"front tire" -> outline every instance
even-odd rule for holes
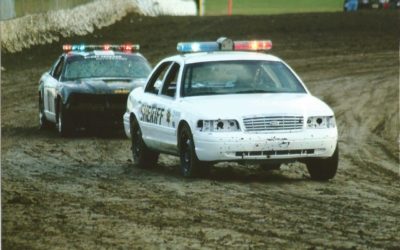
[[[142,138],[142,133],[139,125],[136,119],[134,117],[131,121],[131,126],[130,130],[131,136],[131,147],[133,162],[135,166],[142,168],[149,168],[154,167],[157,163],[159,155],[159,153],[153,151],[148,148],[145,144]]]
[[[196,153],[192,134],[189,127],[185,124],[181,129],[179,135],[179,143],[180,165],[180,169],[183,176],[188,178],[202,175],[206,175],[209,171],[209,166],[204,163],[198,159]]]
[[[71,119],[68,114],[66,108],[64,104],[60,103],[59,104],[59,109],[57,117],[57,123],[56,125],[58,133],[63,137],[67,137],[71,135],[72,131],[73,128]]]
[[[44,111],[44,104],[40,97],[39,102],[39,129],[43,130],[47,129],[51,127],[51,123],[46,119]]]
[[[331,157],[324,159],[312,159],[308,161],[306,163],[308,171],[310,175],[311,179],[316,180],[322,181],[326,181],[333,178],[336,174],[338,166],[339,158],[339,146],[337,145],[334,153]]]

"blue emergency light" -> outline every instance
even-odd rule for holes
[[[182,42],[177,44],[177,50],[182,53],[199,52],[207,52],[218,51],[219,49],[219,44],[216,42]]]
[[[203,52],[226,51],[266,51],[272,49],[272,42],[269,40],[240,41],[233,41],[230,39],[222,37],[217,40],[218,41],[212,42],[181,42],[177,44],[177,48],[178,52],[184,53]]]

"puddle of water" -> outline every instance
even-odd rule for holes
[[[35,1],[27,0],[0,0],[0,20],[5,20],[24,16],[30,14],[37,13],[41,13],[53,10],[67,9],[72,8],[95,0],[33,0]]]

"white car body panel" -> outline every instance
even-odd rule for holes
[[[139,123],[145,144],[156,151],[178,155],[178,127],[181,122],[186,122],[190,127],[193,137],[197,157],[202,161],[259,160],[277,159],[282,160],[291,160],[313,157],[326,158],[332,156],[336,148],[338,137],[337,128],[307,128],[307,118],[313,116],[334,116],[333,111],[324,103],[317,98],[311,95],[295,72],[288,66],[294,75],[305,88],[306,93],[281,93],[247,94],[210,95],[204,96],[182,97],[178,94],[175,98],[158,94],[146,93],[143,88],[137,88],[131,92],[127,102],[127,111],[123,117],[126,136],[130,137],[130,118],[135,116]],[[276,57],[259,53],[239,52],[217,52],[213,53],[200,53],[176,56],[164,59],[155,67],[148,80],[163,62],[172,61],[181,65],[177,84],[177,94],[180,93],[183,65],[200,62],[231,60],[260,60],[284,62]],[[247,131],[243,122],[243,118],[254,117],[267,117],[285,116],[299,116],[303,118],[301,128],[296,130],[251,132]],[[234,132],[202,132],[197,126],[198,120],[225,120],[238,120],[240,131]]]
[[[56,89],[58,82],[57,80],[50,76],[51,75],[48,72],[44,73],[40,80],[41,83],[42,81],[44,86],[43,90],[44,110],[44,114],[47,120],[54,122],[56,122],[56,109],[54,100],[56,99]]]

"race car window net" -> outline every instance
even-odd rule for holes
[[[88,57],[78,56],[68,57],[62,80],[67,81],[88,78],[147,78],[151,70],[150,66],[144,58],[136,55],[129,55],[121,54],[123,55],[101,56],[94,56]]]
[[[85,51],[102,50],[107,51],[111,50],[115,50],[129,53],[135,51],[139,51],[141,45],[137,44],[133,44],[127,43],[128,44],[114,45],[110,44],[96,45],[76,44],[64,44],[62,49],[66,52],[75,51],[81,52]]]
[[[220,95],[227,94],[266,93],[307,93],[302,85],[286,65],[280,62],[275,62],[255,60],[241,60],[239,61],[220,61],[195,63],[186,65],[184,71],[181,92],[182,96]]]
[[[184,53],[201,52],[228,51],[267,51],[272,49],[272,40],[263,40],[241,41],[234,41],[224,37],[220,37],[217,41],[199,42],[181,42],[177,44],[177,48],[178,52]]]
[[[63,69],[64,63],[64,57],[61,57],[58,62],[54,69],[53,74],[52,76],[56,79],[58,80],[59,79]]]

